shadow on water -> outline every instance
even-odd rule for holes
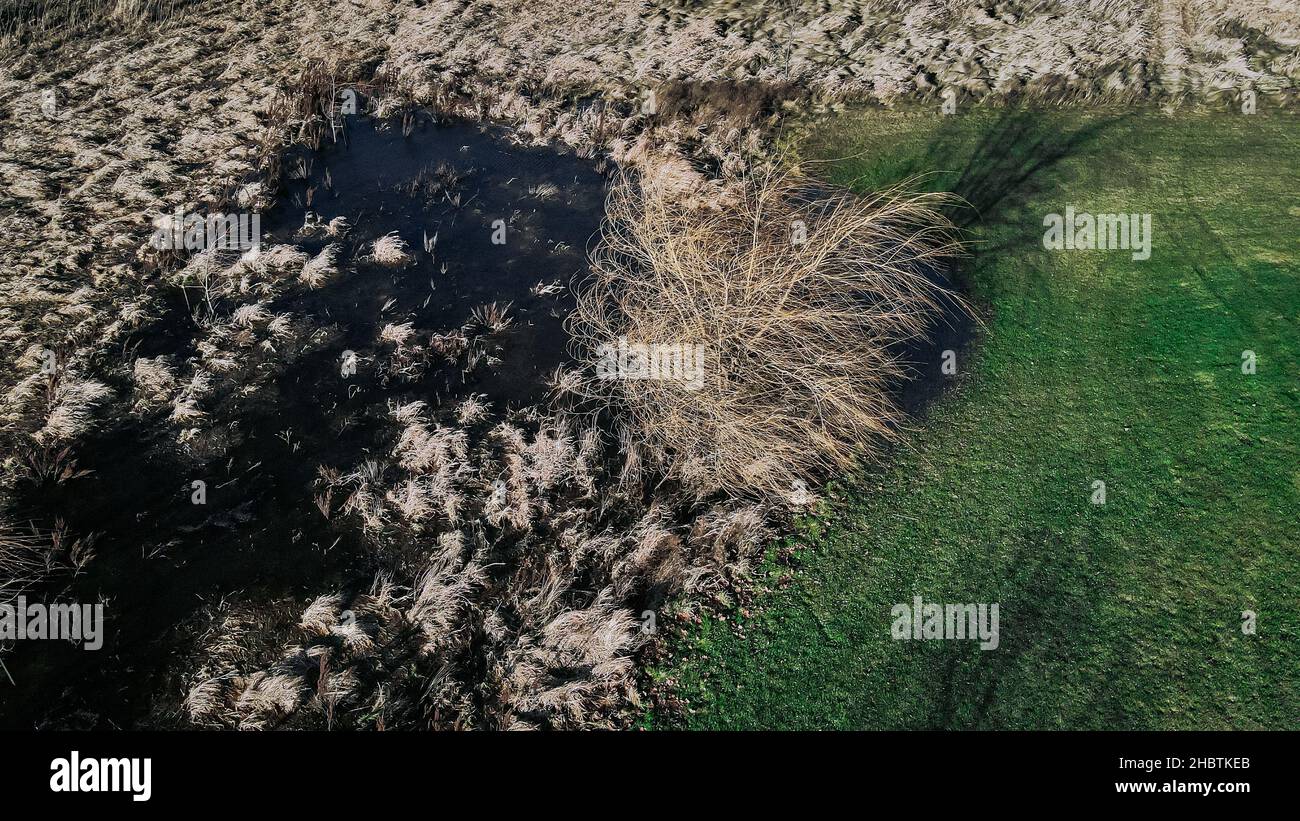
[[[338,514],[327,520],[313,504],[317,465],[351,466],[369,452],[388,453],[387,399],[424,400],[432,407],[471,393],[485,394],[496,410],[533,404],[545,394],[544,376],[567,359],[562,319],[572,307],[569,292],[534,294],[536,282],[568,283],[585,268],[585,249],[603,214],[605,177],[587,161],[546,148],[515,147],[491,129],[465,124],[438,124],[425,114],[408,135],[361,118],[350,122],[348,140],[316,151],[293,148],[282,159],[290,173],[277,204],[262,216],[263,248],[289,242],[314,255],[330,241],[342,242],[340,274],[319,290],[293,285],[266,305],[274,313],[287,312],[339,331],[323,349],[279,362],[273,380],[251,397],[223,397],[210,410],[204,434],[230,440],[207,465],[191,462],[176,451],[177,428],[160,415],[121,414],[78,448],[79,466],[92,474],[30,491],[18,500],[22,517],[46,523],[62,516],[72,534],[97,533],[96,555],[82,573],[43,592],[45,600],[106,603],[104,647],[94,653],[63,642],[23,641],[2,657],[16,684],[0,677],[0,727],[87,727],[174,726],[182,689],[177,662],[189,648],[200,608],[225,596],[261,601],[307,598],[345,585],[375,563],[355,527]],[[417,382],[379,378],[368,365],[385,355],[375,339],[385,324],[410,322],[420,331],[446,334],[465,325],[474,306],[509,303],[512,326],[492,338],[499,361],[464,373],[456,363],[434,366]],[[175,293],[169,314],[134,339],[136,356],[172,355],[178,364],[195,355],[196,329],[182,294]],[[399,270],[368,260],[373,240],[394,231],[415,259]],[[323,222],[344,216],[352,227],[342,239],[295,236],[311,211]],[[352,377],[341,376],[340,361],[344,350],[356,350],[360,364]],[[192,480],[207,482],[206,505],[191,504]],[[131,396],[130,383],[114,385],[121,397]],[[437,235],[431,254],[424,239]]]

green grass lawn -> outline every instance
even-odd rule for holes
[[[870,112],[838,116],[797,138],[800,157],[829,160],[823,171],[838,182],[868,190],[925,171],[924,187],[961,193],[979,212],[967,235],[977,243],[959,274],[986,324],[949,389],[885,466],[831,484],[822,513],[800,523],[795,571],[769,557],[751,615],[708,620],[675,646],[673,660],[652,675],[675,680],[690,709],[683,716],[647,715],[648,726],[707,728],[996,728],[1161,729],[1300,728],[1300,128],[1292,115],[981,112],[946,118],[933,114]],[[917,595],[933,602],[998,602],[1001,647],[984,653],[969,641],[894,641],[890,608]],[[1046,251],[1042,218],[1069,205],[1079,211],[1153,214],[1152,259],[1134,262],[1125,251]],[[1243,610],[1257,612],[1257,635],[1242,634]],[[1106,504],[1091,504],[1093,480],[1105,481]],[[1242,352],[1255,351],[1258,372],[1242,374]]]

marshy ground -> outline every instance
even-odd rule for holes
[[[251,2],[70,3],[41,31],[37,3],[1,5],[0,139],[0,393],[0,557],[19,556],[24,576],[0,577],[0,594],[106,603],[105,648],[0,643],[2,727],[324,728],[841,727],[1295,727],[1297,496],[1296,106],[1300,25],[1289,3],[1260,1],[753,4],[749,3]],[[928,339],[887,340],[915,378],[888,384],[908,437],[862,470],[821,472],[797,503],[727,487],[692,493],[665,447],[628,434],[615,411],[584,406],[570,317],[604,214],[607,189],[622,172],[682,209],[729,208],[747,171],[774,158],[865,196],[899,183],[964,199],[946,213],[971,240],[968,258],[913,273],[959,286],[975,317],[948,300],[928,318]],[[889,608],[921,591],[930,599],[1003,602],[1004,639],[993,654],[962,643],[889,641]],[[1153,214],[1153,259],[1045,252],[1041,219],[1068,206]],[[160,254],[147,246],[153,219],[177,210],[260,210],[264,232],[261,256]],[[343,87],[360,92],[357,116],[334,117]],[[1260,614],[1256,636],[1238,629],[1245,610]],[[1105,506],[1089,501],[1097,480],[1107,483]]]
[[[20,485],[13,504],[30,521],[63,520],[72,533],[96,533],[96,559],[59,592],[62,597],[104,599],[118,616],[103,659],[67,646],[22,647],[5,661],[14,678],[13,719],[36,712],[129,726],[167,708],[149,704],[177,658],[189,653],[194,614],[231,596],[269,602],[323,585],[344,585],[375,565],[363,540],[349,527],[332,527],[330,504],[308,490],[321,482],[320,470],[391,446],[385,424],[390,403],[458,404],[484,415],[532,406],[545,398],[552,373],[568,361],[562,318],[572,309],[568,284],[583,268],[584,245],[599,225],[606,180],[588,162],[553,151],[508,144],[500,134],[465,123],[440,124],[418,111],[407,127],[349,116],[345,141],[284,154],[289,180],[261,221],[266,258],[295,255],[304,271],[311,260],[330,259],[283,290],[235,288],[191,277],[171,291],[164,315],[142,326],[132,345],[134,379],[112,386],[134,395],[133,412],[99,426],[78,447],[78,478]],[[223,383],[200,394],[206,409],[182,417],[157,389],[215,377]],[[373,245],[389,236],[406,248],[400,265],[374,259]],[[203,483],[203,502],[194,504],[195,482]]]

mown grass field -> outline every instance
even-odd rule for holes
[[[944,728],[1215,729],[1300,728],[1300,154],[1300,127],[1290,115],[982,112],[943,118],[929,112],[842,114],[797,140],[801,157],[829,160],[824,172],[838,182],[869,189],[926,171],[925,187],[957,192],[974,204],[968,237],[976,243],[960,274],[986,325],[945,395],[917,424],[909,446],[880,467],[832,484],[822,513],[801,522],[795,571],[776,561],[774,544],[754,609],[696,627],[653,676],[674,679],[690,709],[682,716],[649,715],[648,726],[707,728]],[[1152,259],[1134,262],[1125,251],[1049,252],[1042,247],[1043,217],[1071,205],[1078,211],[1153,214]],[[982,653],[973,641],[892,641],[890,608],[917,595],[931,602],[1000,602],[1000,648]],[[1242,634],[1244,610],[1257,612],[1257,635]],[[1092,482],[1105,481],[1106,504],[1092,505]],[[1242,354],[1255,352],[1258,372],[1243,374]]]

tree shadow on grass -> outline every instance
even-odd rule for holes
[[[1062,161],[1093,150],[1099,137],[1132,115],[1096,116],[1019,107],[944,119],[926,140],[897,156],[886,153],[862,178],[868,187],[881,188],[897,185],[953,194],[958,199],[945,214],[970,241],[967,257],[941,278],[966,294],[1002,255],[1032,255],[1041,252],[1041,214],[1029,213],[1030,204],[1046,193],[1070,191],[1071,171]],[[1062,581],[1073,577],[1070,564],[1078,559],[1062,552],[1060,540],[1043,531],[1032,547],[1024,546],[1002,564],[1000,600],[1003,616],[1000,648],[985,653],[967,642],[944,642],[943,653],[922,664],[935,696],[917,719],[917,726],[952,729],[986,727],[999,724],[998,691],[1008,677],[1020,676],[1027,659],[1044,640],[1070,647],[1077,636],[1061,631],[1086,625],[1103,591],[1072,589]],[[899,387],[898,399],[911,416],[918,417],[956,380],[942,373],[943,351],[955,351],[959,374],[968,372],[969,349],[975,337],[975,321],[954,302],[945,306],[927,339],[914,340],[899,351],[913,365],[915,378]]]
[[[1096,631],[1095,618],[1102,601],[1114,592],[1106,582],[1074,585],[1064,584],[1062,580],[1092,578],[1088,568],[1100,558],[1072,551],[1060,536],[1041,528],[1034,539],[1021,545],[1004,564],[999,594],[999,644],[996,650],[982,651],[962,642],[949,642],[942,674],[941,698],[934,706],[928,725],[930,729],[989,729],[1001,727],[1004,719],[997,709],[998,693],[1004,678],[1021,681],[1034,662],[1025,659],[1045,644],[1054,648],[1052,655],[1056,660],[1070,660],[1070,669],[1082,661],[1082,646]],[[1033,675],[1040,678],[1050,673],[1039,668]]]
[[[935,282],[969,294],[974,276],[993,253],[1024,253],[1037,248],[1041,234],[1037,216],[1031,222],[1020,213],[1032,195],[1067,183],[1068,175],[1059,165],[1060,160],[1086,150],[1105,131],[1129,114],[1080,120],[1078,115],[1057,111],[1015,107],[1000,111],[994,119],[977,112],[969,118],[946,118],[919,151],[902,157],[871,181],[879,186],[919,184],[927,190],[952,194],[956,199],[945,214],[968,240],[970,258],[935,276]],[[945,351],[953,351],[959,363],[963,363],[975,337],[975,321],[956,299],[940,299],[940,312],[927,336],[898,347],[901,358],[911,364],[911,379],[898,387],[896,398],[911,417],[922,418],[928,406],[940,397],[956,375],[943,373]],[[1015,240],[994,245],[969,236],[980,226],[1023,221],[1025,230],[1011,233]],[[957,372],[967,370],[958,363]]]
[[[1106,130],[1129,114],[1078,123],[1076,118],[1061,112],[1042,112],[1016,107],[1004,112],[971,150],[950,191],[970,206],[953,217],[959,227],[968,228],[981,220],[996,221],[1021,205],[1031,195],[1064,180],[1058,165],[1063,158],[1082,152]],[[952,152],[960,149],[940,134],[930,147],[930,160],[940,167],[955,167],[958,159]]]
[[[924,167],[961,169],[939,175],[944,187],[964,202],[948,215],[966,233],[999,224],[1021,226],[1018,230],[1001,232],[1002,242],[974,242],[970,249],[972,260],[956,269],[951,276],[965,291],[995,255],[1034,253],[1040,249],[1040,215],[1025,214],[1026,206],[1035,196],[1052,189],[1065,191],[1071,177],[1060,161],[1090,150],[1102,134],[1130,116],[1126,114],[1083,119],[1061,112],[1017,108],[1005,111],[972,143],[969,127],[957,122],[940,127],[916,162]],[[1045,640],[1068,642],[1071,636],[1056,635],[1064,624],[1084,624],[1101,591],[1073,591],[1062,587],[1057,565],[1071,561],[1054,555],[1052,538],[1045,533],[1041,551],[1029,556],[1021,552],[1006,568],[1008,590],[1001,603],[1006,615],[1000,649],[986,654],[961,646],[950,647],[940,673],[942,695],[934,707],[930,725],[936,728],[978,728],[995,724],[997,692],[1004,675],[1016,673],[1026,649]],[[932,367],[938,371],[938,358],[932,353]]]

